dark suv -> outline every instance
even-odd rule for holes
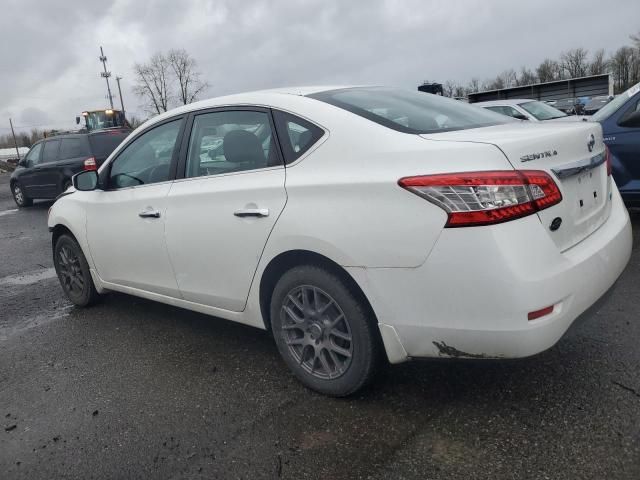
[[[80,171],[96,169],[104,162],[111,153],[130,133],[129,129],[80,134],[68,134],[47,138],[34,144],[26,156],[19,162],[18,167],[11,176],[10,184],[15,202],[20,207],[31,206],[33,199],[54,199],[71,185],[71,177]]]

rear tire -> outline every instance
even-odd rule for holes
[[[92,279],[88,263],[77,241],[71,235],[63,234],[57,240],[54,249],[54,266],[63,290],[68,299],[77,306],[82,307],[86,307],[92,305],[100,298]]]
[[[308,265],[292,268],[281,277],[273,291],[270,309],[272,331],[280,354],[298,379],[307,387],[323,394],[340,397],[353,394],[371,381],[379,363],[381,348],[375,331],[376,325],[366,307],[353,293],[340,277],[320,267]]]
[[[19,208],[29,207],[33,204],[33,200],[28,197],[24,191],[21,185],[16,181],[11,185],[11,189],[14,200],[16,204]]]

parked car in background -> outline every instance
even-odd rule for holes
[[[584,115],[584,106],[579,99],[575,98],[567,98],[563,99],[557,100],[553,107],[563,112],[568,115]]]
[[[112,154],[99,171],[85,171],[74,176],[74,190],[55,201],[48,215],[55,269],[66,296],[77,306],[88,306],[108,289],[130,294],[269,330],[286,364],[305,386],[337,397],[352,394],[372,379],[380,360],[400,363],[418,357],[474,358],[511,358],[531,356],[553,346],[573,322],[609,290],[629,261],[632,243],[630,219],[610,175],[600,125],[582,122],[549,124],[521,122],[458,101],[431,94],[381,87],[307,87],[241,94],[196,102],[162,114],[144,124]],[[251,363],[251,353],[242,352],[244,363]]]
[[[18,164],[10,179],[10,187],[16,204],[20,207],[30,206],[34,199],[53,199],[66,190],[72,184],[71,179],[73,175],[83,170],[95,170],[104,162],[111,153],[129,134],[130,129],[88,133],[64,134],[44,139],[34,144],[26,155]]]
[[[536,122],[552,120],[556,121],[567,119],[567,115],[561,111],[544,102],[527,99],[508,99],[491,101],[479,102],[472,104],[480,107],[521,120],[526,120]]]
[[[608,103],[615,97],[612,96],[598,96],[594,97],[587,102],[584,107],[584,115],[592,115],[594,114]]]
[[[584,120],[598,122],[602,125],[604,140],[610,151],[613,176],[627,205],[640,208],[640,82],[616,97],[590,117],[584,117]]]

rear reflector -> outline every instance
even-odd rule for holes
[[[553,179],[545,171],[525,170],[521,171],[511,170],[507,171],[488,171],[430,175],[403,178],[398,181],[399,185],[438,206],[448,213],[448,219],[445,227],[458,227],[497,224],[532,214],[556,204],[562,200],[562,196]]]
[[[611,177],[612,172],[611,157],[610,151],[607,145],[605,143],[605,160],[607,171],[607,175]]]
[[[84,160],[84,167],[83,165],[84,170],[97,170],[97,165],[96,161],[94,157],[90,157]]]
[[[537,319],[552,313],[554,309],[554,306],[552,305],[536,311],[530,312],[528,314],[528,319],[529,321]]]

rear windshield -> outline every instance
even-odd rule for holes
[[[499,114],[456,100],[421,92],[416,92],[386,87],[358,87],[323,92],[309,95],[309,97],[331,104],[395,130],[407,133],[422,134],[482,127],[511,122],[512,120]]]
[[[124,139],[128,136],[129,132],[105,132],[98,134],[90,135],[89,138],[93,154],[95,158],[103,160],[107,158]]]

